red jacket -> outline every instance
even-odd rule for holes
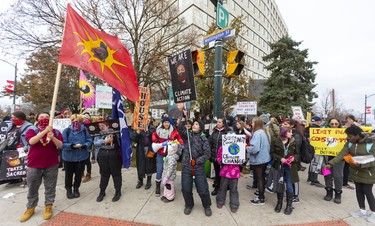
[[[165,141],[170,140],[168,141],[178,140],[181,145],[184,143],[181,137],[176,129],[174,129],[171,133],[171,134],[168,139],[164,139],[159,137],[156,131],[152,135],[152,142],[155,143],[163,143]],[[166,156],[167,154],[168,153],[164,153],[164,147],[162,148],[160,148],[157,153],[161,154]]]

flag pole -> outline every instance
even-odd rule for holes
[[[60,79],[61,75],[62,65],[61,63],[58,63],[58,65],[54,90],[52,102],[50,114],[49,126],[52,126],[54,117],[55,116],[55,112],[57,99],[58,89],[59,91]]]

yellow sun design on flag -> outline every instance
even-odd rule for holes
[[[119,65],[124,67],[128,67],[122,63],[118,61],[114,58],[114,54],[119,50],[114,50],[110,49],[103,39],[101,39],[94,31],[97,40],[93,40],[93,39],[88,33],[84,27],[82,27],[85,33],[89,40],[85,40],[78,32],[72,32],[80,38],[82,42],[77,42],[77,46],[83,46],[84,49],[81,51],[81,55],[85,54],[83,53],[88,53],[91,57],[87,60],[90,61],[95,61],[99,63],[100,63],[101,67],[102,74],[104,75],[104,68],[107,67],[119,80],[125,87],[125,83],[113,68],[112,65],[114,64]]]

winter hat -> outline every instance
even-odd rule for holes
[[[166,121],[170,122],[170,118],[168,117],[163,117],[162,119],[162,123],[166,122]]]
[[[311,122],[316,122],[321,121],[321,118],[317,116],[313,116],[315,117],[312,117]]]
[[[11,114],[13,115],[17,118],[21,120],[26,120],[26,116],[24,112],[20,111],[16,111]]]
[[[349,118],[353,120],[354,121],[356,121],[354,115],[348,115],[346,118],[346,120]]]
[[[194,125],[194,122],[198,122],[200,129],[201,132],[204,131],[204,125],[202,121],[197,119],[196,118],[193,122]]]

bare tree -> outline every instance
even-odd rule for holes
[[[163,98],[168,97],[169,73],[167,65],[167,57],[181,50],[192,46],[199,35],[191,28],[186,26],[184,19],[178,17],[179,13],[177,6],[177,1],[161,0],[83,0],[76,1],[73,6],[82,17],[86,19],[94,28],[118,36],[131,53],[139,84],[143,86],[148,86],[155,90],[160,90]],[[20,54],[34,52],[41,48],[61,45],[64,21],[66,10],[65,0],[19,0],[12,7],[12,9],[1,15],[0,30],[1,51],[8,53],[18,52]]]

